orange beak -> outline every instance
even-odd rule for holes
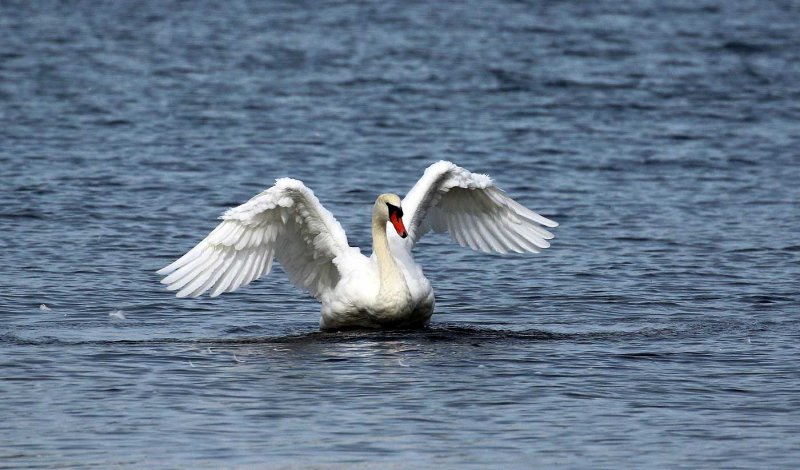
[[[390,220],[398,234],[402,238],[407,238],[407,233],[406,228],[405,228],[401,217],[398,216],[397,212],[393,211],[390,215]]]

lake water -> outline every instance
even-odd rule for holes
[[[629,2],[465,2],[460,4],[269,2],[2,2],[0,12],[0,468],[433,468],[796,468],[800,459],[800,293],[800,7],[797,2],[643,1]],[[429,164],[442,158],[493,176],[500,187],[527,206],[560,222],[552,248],[536,256],[488,256],[460,248],[441,236],[428,236],[416,251],[436,291],[437,305],[430,329],[416,332],[319,333],[319,304],[293,288],[280,269],[251,286],[215,299],[176,299],[161,286],[155,271],[189,249],[215,226],[217,216],[287,175],[303,180],[346,227],[351,244],[369,251],[369,214],[377,193],[406,192]]]

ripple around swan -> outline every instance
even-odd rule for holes
[[[24,338],[11,333],[0,334],[0,344],[27,346],[140,346],[175,345],[214,345],[301,344],[316,343],[321,345],[346,343],[406,341],[424,343],[450,342],[456,343],[495,342],[504,343],[554,341],[581,343],[625,341],[640,339],[671,339],[683,337],[702,336],[711,333],[719,334],[725,331],[741,331],[746,327],[740,322],[713,322],[700,325],[685,325],[680,328],[645,328],[630,330],[608,331],[560,332],[539,329],[509,330],[467,325],[439,323],[423,329],[399,330],[382,330],[356,329],[333,332],[317,331],[279,336],[262,336],[257,333],[270,329],[256,326],[227,328],[226,333],[246,333],[247,336],[218,338],[176,338],[164,337],[145,339],[71,340],[50,337]]]

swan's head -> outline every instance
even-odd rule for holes
[[[407,238],[407,232],[403,222],[403,213],[401,205],[401,200],[399,196],[395,194],[382,194],[377,199],[374,207],[373,214],[379,216],[381,220],[391,222],[400,237]]]

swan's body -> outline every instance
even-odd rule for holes
[[[285,178],[277,180],[275,185],[243,204],[226,212],[217,228],[185,255],[159,272],[168,275],[161,281],[181,297],[196,297],[209,290],[212,297],[249,283],[270,271],[273,259],[277,258],[295,286],[309,292],[322,303],[320,327],[326,329],[362,327],[371,328],[409,328],[426,326],[433,312],[434,298],[431,285],[413,259],[412,248],[427,231],[448,232],[458,244],[486,252],[537,252],[549,246],[548,240],[554,236],[543,227],[556,227],[556,223],[521,206],[496,187],[488,176],[472,173],[449,162],[442,161],[430,166],[403,200],[392,194],[379,195],[373,208],[372,219],[373,252],[371,257],[364,256],[358,248],[349,247],[343,228],[301,181]]]

